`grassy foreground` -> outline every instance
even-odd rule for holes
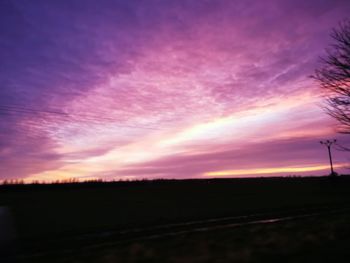
[[[22,239],[44,238],[98,231],[139,226],[153,225],[191,220],[239,215],[251,213],[274,211],[322,205],[350,204],[350,177],[339,178],[335,181],[320,177],[318,178],[285,178],[202,180],[164,181],[119,183],[80,184],[62,185],[34,185],[4,186],[0,187],[0,206],[8,206],[13,214],[18,235]]]
[[[12,212],[17,233],[19,247],[29,250],[41,249],[51,241],[85,234],[136,227],[149,226],[203,219],[281,211],[322,206],[336,207],[345,205],[350,206],[350,177],[345,176],[332,180],[326,177],[304,178],[229,179],[215,180],[184,180],[132,182],[53,185],[36,185],[0,186],[0,206],[7,206]],[[261,227],[256,226],[208,233],[163,240],[125,245],[113,250],[78,253],[72,258],[52,257],[41,262],[137,262],[166,262],[165,259],[175,262],[220,262],[231,262],[231,258],[238,262],[261,262],[257,259],[267,257],[270,261],[274,261],[274,255],[283,255],[292,254],[306,256],[314,250],[323,252],[328,243],[335,237],[337,246],[342,251],[341,233],[346,233],[347,221],[349,217],[340,216],[332,219],[320,218],[298,224],[293,222]],[[304,247],[310,252],[304,252]],[[329,228],[332,223],[335,227]]]
[[[144,241],[132,242],[105,249],[76,251],[73,255],[34,259],[37,262],[47,262],[102,263],[121,262],[125,263],[140,262],[202,263],[219,262],[305,262],[309,263],[318,262],[348,262],[350,254],[350,214],[333,215],[320,218],[316,217],[287,222],[283,222],[267,225],[251,226],[189,234],[177,236]]]

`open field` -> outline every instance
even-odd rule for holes
[[[307,211],[320,207],[350,207],[350,177],[341,177],[334,180],[324,177],[317,178],[289,178],[198,180],[114,183],[57,185],[34,185],[2,186],[0,192],[0,205],[10,207],[14,217],[20,246],[24,251],[38,251],[48,249],[50,245],[59,248],[60,242],[70,246],[79,246],[83,243],[65,242],[71,237],[90,235],[139,227],[154,226],[215,218],[240,216],[261,213],[286,213],[300,209]],[[141,258],[151,263],[147,251],[164,251],[159,257],[172,257],[170,248],[179,246],[181,250],[199,251],[206,246],[211,246],[216,238],[220,239],[228,231],[209,231],[208,234],[195,234],[193,243],[197,245],[191,244],[191,239],[181,247],[182,238],[166,239],[166,242],[151,241],[137,245],[123,245],[117,251],[109,250],[111,257],[120,257],[119,252],[123,254],[123,260],[118,262],[128,262],[127,258],[135,256],[133,251],[140,248]],[[314,219],[305,219],[305,227],[299,228],[297,223],[302,221],[282,223],[270,226],[248,226],[233,231],[228,241],[222,242],[228,246],[238,246],[237,241],[242,238],[246,240],[239,243],[248,247],[239,249],[240,253],[250,248],[254,259],[255,247],[261,240],[254,241],[256,237],[255,231],[259,231],[259,236],[269,235],[270,231],[274,231],[276,241],[283,237],[288,244],[289,236],[276,225],[285,225],[287,230],[294,234],[309,236],[306,222],[321,222],[318,227],[322,229],[332,222],[327,219],[318,217]],[[327,216],[334,219],[334,224],[342,228],[346,227],[344,220],[350,216],[346,215]],[[92,262],[108,262],[101,258],[103,248],[91,257]],[[217,252],[209,250],[208,258],[215,256]],[[229,247],[219,245],[218,251],[225,250]],[[76,262],[86,262],[80,261],[83,255],[77,255]],[[193,258],[190,254],[189,262],[196,262]],[[161,246],[168,246],[168,252]],[[222,251],[217,256],[227,253]],[[198,262],[213,262],[203,260]],[[209,235],[206,239],[202,235]]]
[[[35,258],[30,262],[70,262],[81,263],[86,262],[90,263],[133,262],[169,262],[173,263],[182,262],[188,263],[233,262],[305,262],[309,263],[332,262],[348,262],[350,254],[350,228],[348,224],[350,217],[350,213],[330,215],[322,217],[312,217],[270,224],[252,225],[186,234],[134,241],[96,249],[77,250],[72,253],[62,255],[58,254]],[[24,260],[22,262],[29,262]]]

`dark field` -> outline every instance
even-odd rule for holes
[[[108,248],[77,251],[71,254],[56,257],[48,256],[37,259],[32,262],[51,262],[102,263],[121,262],[125,263],[140,262],[166,262],[177,263],[184,262],[188,263],[235,262],[305,262],[309,263],[318,262],[349,262],[350,252],[350,229],[349,225],[350,213],[346,214],[327,216],[320,218],[315,217],[267,225],[251,226],[187,234],[160,238],[152,240],[129,242],[120,245],[110,246]]]
[[[102,233],[135,227],[156,226],[171,223],[261,213],[287,213],[297,210],[310,211],[319,207],[339,208],[350,207],[350,177],[339,177],[334,179],[318,177],[319,178],[286,178],[162,181],[57,185],[34,185],[2,186],[0,192],[0,206],[7,206],[12,210],[18,237],[18,254],[29,254],[53,249],[54,257],[38,257],[32,262],[194,262],[259,262],[262,258],[270,262],[283,255],[283,262],[300,262],[300,257],[312,257],[318,250],[334,258],[344,256],[350,240],[348,234],[349,213],[320,216],[261,226],[247,226],[225,230],[211,231],[180,236],[143,241],[122,243],[112,248],[101,248],[82,253],[80,249],[84,245],[103,241]],[[86,234],[101,234],[99,238],[75,241],[74,237],[80,237]],[[77,248],[76,253],[60,256],[60,249]],[[332,241],[336,247],[330,250],[329,245]],[[327,260],[326,256],[317,259]]]

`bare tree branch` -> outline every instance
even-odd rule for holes
[[[317,68],[312,76],[319,84],[322,90],[324,90],[326,95],[326,101],[325,110],[329,115],[337,120],[339,124],[339,132],[341,133],[350,134],[350,20],[345,21],[340,23],[338,27],[332,31],[331,36],[334,42],[326,51],[326,56],[321,58],[321,66]]]

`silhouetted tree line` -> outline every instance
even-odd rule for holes
[[[100,183],[104,181],[101,179],[96,179],[86,180],[82,181],[76,178],[68,178],[70,179],[57,180],[50,182],[43,181],[37,180],[32,180],[31,182],[25,183],[26,182],[22,179],[7,179],[3,180],[2,185],[15,185],[32,184],[36,185],[37,184],[66,184],[85,183]]]
[[[1,183],[4,185],[11,185],[15,184],[17,185],[24,184],[24,180],[22,179],[12,179],[8,180],[6,179]]]

